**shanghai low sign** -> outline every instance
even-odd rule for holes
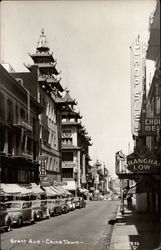
[[[127,159],[127,163],[128,167],[127,165],[128,170],[129,170],[135,173],[142,173],[149,174],[147,173],[155,174],[159,173],[160,164],[157,159],[150,157],[146,156],[148,157],[140,157],[136,156],[138,157],[129,158]]]

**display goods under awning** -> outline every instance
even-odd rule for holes
[[[63,188],[69,191],[75,191],[76,187],[75,181],[66,181],[67,185],[63,185]]]

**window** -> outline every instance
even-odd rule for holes
[[[73,161],[73,152],[63,152],[62,155],[62,161]]]
[[[9,99],[8,98],[7,105],[8,118],[8,122],[13,122],[13,104],[11,100]]]
[[[0,119],[4,120],[5,118],[5,109],[4,104],[5,106],[4,97],[2,93],[0,93],[0,94]]]
[[[62,144],[66,144],[71,145],[73,144],[73,142],[72,138],[62,138]]]
[[[62,178],[73,178],[73,168],[65,168],[63,169],[62,170]]]
[[[21,108],[20,111],[20,115],[22,120],[25,120],[25,112],[23,108]]]
[[[23,183],[24,183],[28,182],[28,172],[24,170],[18,170],[18,182]]]
[[[3,151],[4,150],[5,140],[5,135],[6,129],[4,125],[0,125],[0,151]]]
[[[14,147],[13,140],[13,133],[9,132],[8,133],[8,153],[11,154],[12,154],[13,150],[13,145]]]

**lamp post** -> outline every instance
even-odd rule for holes
[[[75,197],[77,197],[77,172],[74,172],[74,176],[75,184]]]

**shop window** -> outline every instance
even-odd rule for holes
[[[73,161],[73,152],[63,152],[62,155],[62,161]]]
[[[2,93],[0,93],[0,119],[4,120],[5,118],[5,102],[4,97]]]
[[[34,171],[30,171],[30,180],[31,184],[33,182],[35,182],[35,172]]]
[[[62,170],[62,178],[73,178],[73,168],[65,168],[63,169]]]
[[[13,122],[13,104],[11,100],[9,99],[8,98],[7,104],[7,108],[8,118],[8,122]]]
[[[24,183],[28,182],[28,174],[27,170],[18,170],[18,182],[20,183]]]

